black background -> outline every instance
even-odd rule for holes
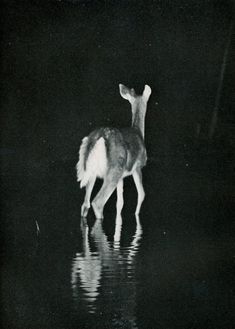
[[[82,137],[94,127],[102,125],[127,126],[130,122],[129,105],[119,97],[118,83],[123,83],[141,92],[145,83],[149,84],[153,90],[146,122],[146,136],[150,154],[169,144],[178,144],[195,136],[199,124],[201,137],[206,137],[208,133],[216,96],[223,57],[228,38],[230,23],[232,19],[233,7],[229,1],[141,1],[24,1],[18,2],[7,1],[2,12],[3,24],[2,55],[2,74],[3,146],[23,156],[23,165],[28,161],[38,161],[74,159]],[[234,68],[230,46],[220,105],[219,123],[232,126],[233,85]],[[227,136],[223,136],[225,144]]]
[[[138,312],[144,311],[143,320],[149,329],[158,325],[151,320],[151,315],[156,306],[166,313],[158,324],[159,328],[188,328],[191,323],[191,328],[235,328],[232,307],[234,303],[233,275],[234,255],[234,225],[233,220],[234,190],[232,180],[234,173],[234,62],[233,54],[234,32],[229,36],[234,16],[234,6],[232,1],[88,1],[67,1],[3,1],[1,13],[2,20],[1,61],[1,110],[2,234],[3,272],[2,276],[3,314],[3,328],[58,328],[60,320],[49,321],[53,298],[45,287],[45,295],[41,301],[41,285],[34,287],[33,273],[23,276],[21,269],[38,253],[38,242],[35,227],[35,220],[39,223],[41,238],[53,262],[60,253],[65,256],[69,249],[74,248],[77,220],[79,216],[83,193],[76,184],[75,167],[82,138],[97,126],[129,126],[131,122],[130,105],[119,96],[118,84],[123,83],[141,93],[145,83],[152,87],[146,119],[146,142],[149,164],[145,172],[146,192],[149,197],[144,206],[149,221],[145,228],[156,233],[156,226],[176,232],[188,232],[188,239],[203,234],[213,242],[221,268],[225,268],[221,275],[210,274],[213,293],[205,308],[198,309],[198,322],[189,321],[185,313],[181,314],[186,321],[177,318],[178,306],[177,298],[162,304],[156,300],[150,308],[141,301],[138,305]],[[219,115],[213,140],[209,140],[208,136],[216,99],[224,54],[229,43],[229,47],[219,104]],[[158,252],[153,236],[143,257],[148,257],[143,268],[152,262],[153,251]],[[33,291],[30,299],[23,287],[25,282],[31,282]],[[181,221],[177,218],[170,220],[167,215],[177,213],[177,208],[184,214]],[[127,180],[126,193],[133,193],[132,183]],[[202,252],[206,266],[210,267],[209,255]],[[193,217],[188,221],[187,215],[191,213],[202,218],[196,221]],[[50,261],[45,262],[40,269],[48,269]],[[80,325],[64,324],[64,328],[74,328]],[[169,323],[167,313],[172,311],[174,316]],[[158,212],[158,223],[151,215]],[[192,265],[192,273],[198,267]],[[106,209],[113,209],[113,203]],[[130,202],[130,212],[134,209]],[[38,311],[35,305],[41,305]]]

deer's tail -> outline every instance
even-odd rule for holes
[[[77,181],[80,182],[80,186],[81,188],[87,185],[88,181],[92,178],[98,177],[103,178],[107,169],[107,154],[106,150],[105,141],[103,137],[101,137],[94,141],[90,140],[90,136],[88,137],[84,137],[81,144],[79,152],[79,160],[76,166],[77,174]]]

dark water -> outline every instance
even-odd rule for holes
[[[75,180],[74,163],[51,163],[44,167],[17,172],[13,176],[5,172],[3,181],[5,190],[3,205],[6,219],[4,229],[4,253],[2,271],[2,322],[4,328],[179,328],[235,328],[234,266],[235,262],[234,225],[232,217],[232,184],[227,180],[216,178],[208,172],[204,175],[196,172],[187,166],[169,171],[151,160],[144,171],[146,198],[139,218],[135,218],[136,191],[132,179],[125,179],[125,203],[122,218],[116,218],[115,209],[115,195],[111,197],[105,209],[105,217],[103,221],[96,221],[91,210],[87,220],[80,218],[80,208],[83,198],[83,194]]]

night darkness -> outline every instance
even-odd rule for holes
[[[71,329],[75,328],[200,329],[235,329],[235,289],[234,274],[235,248],[234,203],[235,193],[232,181],[234,174],[235,121],[233,116],[235,75],[233,51],[234,43],[234,5],[232,1],[193,0],[151,1],[54,0],[48,1],[31,0],[14,1],[3,1],[2,11],[1,70],[1,119],[2,245],[2,328],[58,328]],[[75,309],[70,286],[71,261],[78,250],[82,250],[84,237],[80,231],[80,208],[84,194],[76,182],[75,167],[82,138],[99,126],[126,127],[131,124],[131,112],[128,103],[120,97],[118,83],[135,88],[137,93],[142,93],[145,83],[151,86],[152,94],[148,104],[145,139],[149,162],[144,171],[146,196],[141,217],[143,237],[135,263],[132,285],[125,291],[121,283],[127,280],[114,274],[112,284],[100,283],[95,314],[90,314],[84,306],[81,291]],[[127,179],[126,183],[121,246],[126,247],[134,233],[135,222],[133,217],[136,194],[131,179]],[[115,223],[115,195],[107,205],[103,226],[107,241],[111,244]],[[91,241],[91,251],[100,250],[95,241]],[[119,273],[113,256],[112,261],[113,273]],[[90,228],[94,223],[92,212],[88,220]],[[108,289],[117,297],[112,301]],[[219,110],[213,127],[213,116]]]

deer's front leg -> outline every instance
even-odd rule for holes
[[[116,205],[117,215],[120,215],[123,207],[124,202],[123,197],[123,179],[122,179],[118,182],[117,189],[117,201]]]

